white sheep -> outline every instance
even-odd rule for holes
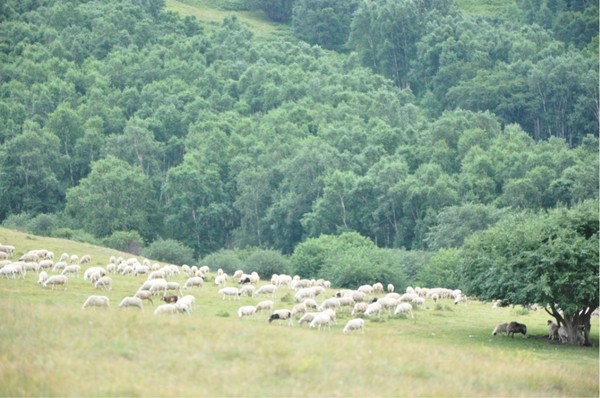
[[[239,318],[247,317],[255,315],[257,309],[256,307],[251,305],[246,305],[248,306],[243,306],[239,308],[237,313]]]
[[[379,282],[373,284],[373,293],[379,294],[383,294],[384,292],[383,284]]]
[[[194,303],[195,305],[196,298],[192,295],[185,295],[178,299],[177,303],[178,303],[182,306],[186,306],[188,314],[191,313]]]
[[[214,281],[215,285],[220,286],[224,286],[226,283],[228,279],[228,277],[226,273],[222,273],[224,274],[218,275],[214,278]]]
[[[153,302],[151,298],[152,294],[153,293],[148,290],[139,290],[135,293],[134,297],[136,297],[142,300],[147,300],[151,303],[153,304]]]
[[[359,314],[364,314],[368,307],[368,303],[363,302],[362,302],[355,303],[355,304],[351,314],[353,317],[358,315]]]
[[[256,296],[262,294],[271,294],[272,297],[275,297],[275,293],[278,287],[273,284],[265,284],[257,289],[253,294],[253,296]]]
[[[112,279],[108,276],[101,276],[94,284],[94,288],[99,289],[111,290],[112,288]]]
[[[92,295],[87,298],[82,307],[82,309],[84,309],[90,307],[109,307],[109,298],[105,296]]]
[[[364,313],[365,316],[369,316],[376,315],[380,316],[381,311],[382,309],[382,305],[378,302],[380,301],[377,301],[369,303]]]
[[[340,307],[340,303],[339,299],[335,297],[332,297],[327,299],[322,302],[320,307],[318,308],[322,311],[326,309],[337,309]]]
[[[256,312],[265,310],[272,311],[274,306],[274,302],[271,300],[263,300],[265,301],[260,301],[260,302],[256,304]]]
[[[406,302],[402,302],[397,305],[394,313],[395,315],[406,314],[411,316],[411,318],[414,318],[412,311],[412,306],[410,303]]]
[[[390,283],[390,284],[387,285],[387,292],[389,293],[393,293],[395,289],[394,285]]]
[[[237,288],[233,287],[226,287],[221,289],[217,292],[222,296],[223,301],[224,300],[226,296],[230,300],[233,296],[233,299],[239,300],[240,299],[239,295],[239,291]]]
[[[42,286],[46,289],[50,285],[53,291],[55,286],[63,286],[64,290],[66,290],[66,286],[68,281],[67,277],[63,275],[52,275],[44,282]]]
[[[355,318],[348,321],[343,329],[343,333],[346,334],[354,330],[361,330],[364,335],[364,320],[360,318]]]
[[[91,256],[89,255],[85,255],[81,257],[80,263],[81,265],[89,263],[91,260]]]
[[[143,308],[142,299],[138,297],[124,297],[122,301],[120,303],[118,307],[123,308],[134,307],[143,310]]]
[[[507,334],[508,331],[507,330],[509,324],[507,323],[501,323],[496,326],[492,332],[492,336],[494,336],[500,333]]]
[[[310,324],[314,318],[318,313],[319,312],[306,312],[298,321],[298,322],[301,326],[303,323],[307,323]]]
[[[317,327],[320,331],[323,326],[327,326],[329,329],[333,321],[329,313],[325,312],[321,312],[317,314],[316,314],[312,321],[310,322],[309,327],[309,328],[313,328]]]
[[[180,284],[177,282],[171,281],[167,281],[167,290],[170,290],[175,291],[180,295],[182,295]]]
[[[39,261],[39,265],[40,269],[46,270],[50,270],[53,266],[53,261],[48,259],[47,259]]]
[[[184,284],[183,289],[186,289],[191,288],[195,286],[199,287],[203,287],[204,281],[201,277],[194,276],[189,278],[188,278]]]
[[[361,285],[357,290],[367,295],[372,295],[373,293],[373,287],[370,285]]]
[[[39,274],[37,283],[39,284],[43,284],[48,278],[49,277],[46,271],[41,271]]]
[[[154,312],[154,315],[167,314],[177,314],[182,312],[183,311],[174,304],[162,304],[157,307]]]
[[[84,273],[83,278],[85,280],[90,280],[93,274],[98,273],[102,276],[106,275],[106,271],[103,267],[97,266],[96,266],[88,268]]]
[[[251,285],[243,285],[239,290],[239,296],[241,296],[245,295],[250,297],[251,296],[252,296],[255,290],[255,286]]]

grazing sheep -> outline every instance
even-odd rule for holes
[[[49,287],[50,285],[53,291],[54,287],[59,285],[64,287],[64,290],[66,290],[66,286],[68,281],[68,278],[64,275],[52,275],[41,285],[45,288]]]
[[[91,260],[91,256],[89,255],[83,255],[80,260],[80,264],[83,265],[89,263]]]
[[[176,304],[172,304],[168,303],[170,304],[163,304],[157,307],[154,312],[154,315],[167,314],[177,314],[183,312],[183,310],[179,308],[178,308]]]
[[[154,295],[158,295],[162,290],[163,297],[167,294],[168,282],[164,279],[153,279],[146,282],[151,284],[148,290]],[[144,286],[146,285],[145,283]]]
[[[169,296],[165,296],[161,299],[166,303],[176,303],[178,300],[178,296],[176,295],[171,295]]]
[[[373,293],[378,294],[383,294],[384,292],[383,284],[379,282],[376,283],[372,285],[373,289]]]
[[[53,261],[48,259],[46,259],[39,262],[39,268],[40,268],[44,270],[48,270],[52,268],[53,266]]]
[[[233,287],[226,287],[221,289],[217,292],[222,296],[223,301],[227,296],[230,300],[233,296],[233,299],[239,300],[240,299],[239,295],[239,291],[237,288]]]
[[[223,273],[224,274],[218,275],[216,276],[214,280],[215,285],[220,286],[225,285],[228,279],[228,278],[227,274]]]
[[[277,289],[277,287],[273,284],[265,284],[257,289],[253,294],[253,296],[256,296],[262,294],[271,294],[272,297],[275,297],[275,293]]]
[[[134,297],[136,297],[142,300],[148,300],[152,305],[153,303],[153,302],[151,298],[152,294],[153,293],[148,290],[140,290],[135,293]]]
[[[500,333],[504,333],[505,334],[507,333],[508,323],[501,323],[496,326],[492,332],[492,336],[494,336]]]
[[[249,305],[247,306],[243,306],[238,309],[238,317],[241,318],[255,315],[256,311],[257,310],[255,306]]]
[[[380,316],[380,313],[382,309],[382,304],[377,301],[375,301],[368,304],[367,308],[364,313],[365,316],[369,316],[376,315]]]
[[[243,285],[239,290],[239,296],[241,296],[245,295],[250,297],[251,296],[252,296],[255,290],[255,286],[253,285]]]
[[[314,318],[318,313],[319,312],[306,312],[298,321],[298,322],[301,326],[303,323],[307,323],[310,324]]]
[[[549,334],[548,339],[551,340],[555,340],[553,339],[559,340],[559,336],[558,332],[559,330],[559,326],[551,320],[547,321],[548,332]]]
[[[37,283],[39,284],[43,284],[48,278],[49,277],[46,271],[41,271],[39,274]]]
[[[67,264],[65,261],[60,261],[55,263],[53,268],[52,271],[56,273],[57,272],[64,270],[66,268]]]
[[[94,274],[99,273],[101,277],[102,276],[106,275],[106,271],[103,267],[97,266],[96,266],[88,268],[84,273],[83,278],[85,280],[91,280],[91,278]]]
[[[346,334],[354,330],[361,330],[364,335],[364,320],[360,318],[355,318],[348,321],[343,329],[343,333]]]
[[[138,297],[125,297],[120,303],[118,307],[120,308],[124,308],[133,307],[143,310],[143,308],[142,299]]]
[[[188,278],[184,284],[183,289],[187,289],[195,286],[200,287],[202,287],[204,282],[202,278],[200,277],[195,276],[193,277]]]
[[[82,307],[82,309],[84,309],[90,307],[104,307],[108,308],[109,306],[109,298],[105,296],[92,295],[87,298]]]
[[[179,295],[183,295],[182,294],[179,282],[175,282],[167,281],[167,290],[169,290],[176,291]]]
[[[412,304],[413,304],[418,307],[421,307],[425,305],[425,298],[421,297],[417,297],[412,300]]]
[[[292,323],[292,315],[291,310],[287,309],[279,309],[274,311],[273,311],[268,320],[269,324],[270,323],[274,320],[288,320],[288,324],[291,325]]]
[[[368,304],[363,302],[358,302],[360,303],[355,303],[353,310],[351,314],[354,317],[358,315],[359,314],[364,314],[368,307]]]
[[[267,300],[263,301],[260,301],[256,306],[256,312],[265,310],[272,311],[274,306],[274,302],[271,300]]]
[[[378,302],[382,305],[382,310],[384,309],[388,309],[390,310],[398,305],[398,300],[395,299],[390,297],[385,297],[378,299]]]
[[[79,265],[75,264],[70,264],[72,265],[68,265],[63,269],[62,274],[62,275],[69,276],[77,276],[79,273],[81,269],[81,268]]]
[[[94,284],[94,288],[98,289],[102,289],[111,290],[112,288],[112,279],[108,276],[101,276]]]
[[[329,329],[333,321],[329,313],[323,312],[319,312],[321,313],[316,314],[312,321],[310,322],[309,327],[309,328],[313,328],[317,327],[320,332],[322,326],[327,326]]]
[[[526,338],[527,328],[525,324],[521,324],[517,322],[513,321],[514,322],[510,322],[507,328],[507,335],[513,338],[515,333],[520,333],[524,335],[522,336]]]
[[[303,301],[302,303],[299,303],[294,306],[291,311],[292,311],[292,316],[294,316],[297,314],[302,314],[306,313],[306,305]]]
[[[357,290],[367,295],[372,295],[373,293],[373,287],[370,285],[361,285]]]
[[[387,291],[388,293],[392,293],[396,290],[395,289],[394,285],[390,283],[390,284],[387,285]]]
[[[414,318],[412,311],[412,306],[410,303],[406,302],[402,302],[397,305],[394,313],[395,315],[406,314],[411,316],[411,318]]]
[[[70,263],[73,264],[77,264],[79,263],[79,259],[78,255],[74,254],[70,256]]]
[[[187,307],[187,313],[191,313],[194,303],[195,305],[196,298],[192,295],[186,295],[182,297],[177,301],[178,305],[182,306],[182,305]]]
[[[326,309],[338,309],[340,306],[340,302],[338,298],[334,297],[326,299],[322,302],[320,307],[318,308],[322,311]]]

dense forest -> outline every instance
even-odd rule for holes
[[[309,277],[318,276],[326,264],[308,259],[325,252],[337,283],[349,285],[361,277],[372,278],[387,272],[389,280],[455,283],[449,267],[463,257],[456,251],[477,247],[473,233],[514,220],[556,220],[552,212],[569,211],[594,214],[599,184],[598,4],[582,0],[515,0],[494,15],[468,12],[452,1],[420,0],[256,0],[228,2],[244,9],[262,9],[274,22],[289,26],[289,35],[258,37],[232,13],[217,27],[166,11],[162,0],[7,0],[0,7],[0,220],[4,225],[39,234],[96,242],[137,253],[144,249],[173,250],[189,262],[255,247],[291,259],[290,268]],[[363,275],[339,270],[361,261],[375,265]],[[368,256],[347,248],[368,247]],[[238,264],[227,254],[228,268]],[[587,240],[598,231],[582,232]]]

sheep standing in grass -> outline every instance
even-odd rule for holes
[[[364,314],[368,307],[368,304],[364,302],[355,303],[355,304],[351,314],[354,317],[358,315],[359,314]]]
[[[66,290],[66,286],[68,281],[67,277],[63,275],[52,275],[41,285],[45,288],[49,287],[50,285],[53,291],[55,286],[63,286],[64,290]]]
[[[183,284],[183,288],[185,289],[189,289],[195,286],[199,287],[199,288],[203,286],[204,284],[204,279],[201,278],[203,277],[197,276],[192,276]]]
[[[239,318],[248,317],[255,315],[256,311],[256,307],[251,305],[247,305],[249,306],[243,306],[239,308],[237,313]]]
[[[272,311],[274,306],[274,302],[271,300],[265,300],[258,303],[257,302],[256,308],[256,312],[265,310]]]
[[[119,303],[119,308],[125,308],[132,307],[139,308],[140,310],[144,310],[143,309],[142,299],[141,299],[137,297],[126,297]]]
[[[237,288],[233,287],[227,287],[220,289],[218,292],[221,296],[222,294],[222,298],[224,301],[227,296],[228,300],[232,298],[236,300],[240,299],[239,295],[239,291]]]
[[[355,318],[348,321],[343,329],[343,334],[347,334],[354,330],[361,330],[363,334],[364,332],[364,320],[360,318]]]
[[[239,290],[239,296],[246,296],[251,297],[255,291],[255,286],[250,284],[245,284],[247,285],[243,285]]]
[[[500,333],[506,334],[507,333],[508,323],[501,323],[496,326],[492,332],[492,336],[495,336]]]
[[[396,307],[394,314],[396,315],[405,314],[410,315],[411,318],[414,318],[412,311],[412,306],[410,303],[406,302],[400,302]]]
[[[368,304],[367,308],[364,313],[365,316],[369,316],[376,315],[379,317],[382,309],[382,304],[378,302],[380,301],[375,301]]]
[[[270,323],[274,320],[288,320],[288,324],[291,325],[292,323],[292,315],[291,310],[287,309],[280,309],[273,311],[273,312],[269,318],[268,321]]]
[[[319,312],[306,312],[298,321],[298,323],[301,325],[305,323],[310,324],[315,317],[318,313]]]
[[[179,298],[177,302],[179,306],[185,306],[187,309],[188,314],[191,313],[194,303],[195,305],[196,298],[192,295],[186,295],[180,298]]]
[[[139,290],[135,293],[134,297],[138,298],[141,300],[147,300],[152,304],[153,304],[152,297],[151,299],[152,294],[153,293],[148,290]]]
[[[105,296],[92,295],[87,298],[82,307],[82,309],[84,309],[90,307],[104,307],[108,308],[109,306],[109,298]]]
[[[108,276],[103,276],[97,280],[94,284],[94,288],[99,289],[111,290],[112,288],[112,279]]]
[[[310,322],[309,327],[310,328],[314,328],[316,327],[320,331],[323,326],[327,326],[329,329],[334,320],[332,319],[330,314],[326,312],[321,312],[317,314],[316,314],[312,321]]]
[[[37,283],[39,284],[43,284],[48,278],[49,277],[46,271],[41,271],[39,274]]]
[[[549,336],[548,337],[549,340],[555,340],[553,339],[559,340],[559,336],[558,332],[559,330],[559,326],[551,320],[547,321],[548,332]]]
[[[517,322],[513,321],[514,322],[510,322],[507,328],[507,335],[513,338],[515,333],[519,333],[523,334],[524,339],[525,338],[527,333],[527,328],[525,324],[521,324]]]
[[[275,293],[277,289],[277,287],[273,284],[265,284],[257,289],[253,294],[253,296],[255,296],[263,294],[269,294],[272,296],[270,297],[275,297]]]
[[[155,309],[154,314],[154,315],[169,314],[177,314],[183,312],[175,305],[177,304],[162,304]]]

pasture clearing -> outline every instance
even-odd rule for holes
[[[414,311],[414,318],[389,315],[366,320],[365,333],[343,335],[341,331],[350,316],[348,310],[338,311],[337,326],[319,331],[298,325],[288,326],[286,321],[267,323],[268,314],[260,313],[252,318],[238,319],[236,313],[239,306],[252,304],[270,297],[243,297],[239,300],[222,300],[212,280],[213,271],[203,287],[183,291],[194,294],[197,300],[192,315],[153,316],[156,305],[144,304],[144,311],[116,308],[122,298],[135,292],[146,277],[113,275],[113,290],[99,292],[80,277],[70,279],[66,291],[45,289],[37,284],[37,275],[29,272],[24,279],[0,279],[0,396],[362,396],[599,396],[598,317],[593,317],[593,348],[564,346],[546,339],[547,314],[542,311],[525,311],[521,308],[492,308],[489,303],[472,301],[455,306],[450,299],[437,304],[428,301],[424,309]],[[31,249],[47,248],[59,255],[63,246],[69,254],[92,254],[92,265],[105,266],[114,251],[73,242],[37,237],[0,228],[0,241],[18,247],[14,258]],[[496,323],[512,320],[527,324],[530,338],[490,336]],[[80,309],[86,297],[92,294],[106,294],[112,302],[109,309]],[[276,293],[275,308],[291,308],[294,304],[292,291],[283,286]],[[170,279],[183,283],[187,277],[180,275]],[[330,288],[324,295],[330,296],[336,291]]]

